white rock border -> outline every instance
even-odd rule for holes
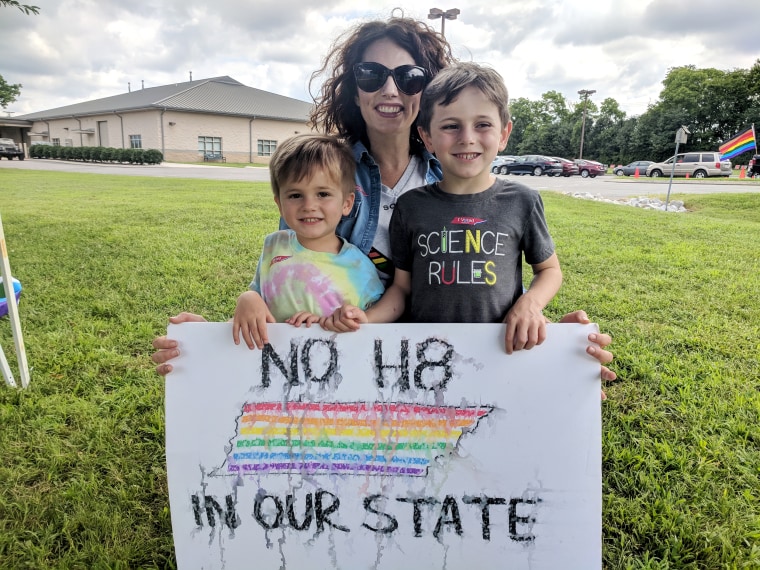
[[[563,194],[576,198],[602,202],[621,205],[637,207],[651,210],[666,211],[665,202],[657,198],[652,198],[644,196],[640,196],[636,198],[610,199],[597,194],[578,192],[564,192]],[[668,203],[667,212],[684,213],[688,212],[682,200],[672,200]]]

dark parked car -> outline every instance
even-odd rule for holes
[[[19,160],[25,160],[24,151],[17,145],[13,139],[7,138],[0,138],[0,158],[3,157],[8,158],[8,160],[12,160],[15,156]]]
[[[653,161],[636,161],[624,166],[623,165],[615,167],[613,173],[618,176],[629,176],[634,175],[637,168],[638,168],[640,176],[645,176],[648,167]]]
[[[760,178],[760,154],[755,154],[749,162],[747,170],[746,175],[751,178]]]
[[[528,174],[538,176],[545,174],[550,175],[561,175],[563,170],[561,162],[553,158],[541,155],[525,155],[517,157],[515,161],[505,165],[509,174],[514,174],[523,175]]]
[[[567,177],[579,174],[579,169],[577,165],[571,160],[560,157],[550,157],[560,161],[563,168],[561,175]]]
[[[583,159],[577,159],[573,162],[578,166],[581,176],[585,178],[588,177],[595,177],[599,175],[604,175],[606,169],[604,167],[601,163]]]
[[[507,169],[505,165],[516,160],[517,156],[507,155],[497,155],[497,157],[492,161],[491,166],[491,172],[495,174],[508,174]]]

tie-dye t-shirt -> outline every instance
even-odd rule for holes
[[[381,297],[384,289],[371,260],[356,247],[344,240],[339,254],[312,251],[303,247],[292,230],[281,230],[266,237],[251,289],[259,293],[277,321],[281,322],[301,311],[307,311],[320,316],[327,316],[346,302],[364,309]]]

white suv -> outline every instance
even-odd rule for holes
[[[733,169],[730,160],[720,160],[720,152],[689,152],[676,155],[664,162],[653,163],[648,166],[646,172],[647,176],[653,177],[670,176],[671,172],[676,176],[689,176],[695,178],[704,178],[710,176],[720,176],[729,177]]]

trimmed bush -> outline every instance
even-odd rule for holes
[[[136,164],[159,164],[164,160],[161,152],[155,149],[141,149],[102,147],[66,147],[47,145],[32,145],[29,152],[31,158],[49,158],[69,160],[97,161]]]
[[[163,156],[161,152],[155,149],[149,149],[144,152],[144,159],[147,164],[160,164],[163,160]]]

